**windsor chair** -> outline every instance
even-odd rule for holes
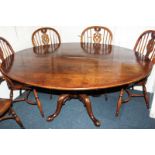
[[[89,26],[91,27],[86,27],[88,28],[84,29],[81,35],[81,43],[89,43],[102,44],[106,44],[110,45],[112,42],[113,36],[111,30],[105,27],[101,26]]]
[[[1,61],[7,57],[12,54],[14,54],[14,51],[11,46],[4,38],[0,37],[0,50],[5,52],[1,53]],[[3,76],[1,74],[0,76],[0,83],[1,83],[5,80]],[[20,93],[21,95],[21,92]]]
[[[44,113],[43,112],[41,103],[38,96],[37,92],[35,88],[31,88],[30,86],[20,83],[9,78],[6,74],[7,70],[8,72],[10,68],[12,63],[14,60],[14,53],[15,53],[12,47],[7,40],[1,37],[0,38],[0,55],[1,63],[5,62],[6,63],[2,66],[4,67],[0,67],[0,71],[7,84],[9,89],[10,89],[10,96],[11,102],[17,102],[24,101],[35,106],[37,102],[37,104],[40,112],[42,116],[43,117],[44,117]],[[16,91],[14,90],[18,90],[20,91],[22,90],[26,91],[26,95],[22,98],[17,99],[13,100],[13,91]],[[36,103],[33,102],[28,99],[29,95],[32,90],[33,90],[34,95],[36,100]]]
[[[155,50],[155,30],[147,30],[142,33],[137,40],[133,50],[134,50],[135,54],[136,54],[137,58],[141,64],[142,66],[145,62],[146,61],[152,61],[153,65],[154,64]],[[131,98],[132,97],[144,97],[147,109],[149,109],[149,98],[146,87],[146,84],[148,77],[145,78],[137,82],[132,84],[129,88],[125,89],[126,93],[128,94],[128,98],[126,100],[122,100],[122,97],[124,93],[124,91],[123,89],[121,90],[117,105],[116,114],[116,116],[118,116],[122,103],[124,103],[128,102]],[[142,87],[143,93],[141,94],[136,94],[132,92],[132,88],[133,90],[135,86],[140,86]]]
[[[82,48],[84,48],[88,53],[95,54],[103,54],[101,55],[109,54],[111,52],[111,48],[110,46],[112,43],[113,35],[110,29],[106,27],[100,26],[92,26],[85,28],[82,33],[81,36],[81,44]],[[103,94],[105,95],[105,100],[107,100],[108,99],[107,94]],[[93,47],[95,50],[92,50],[92,45]],[[92,95],[95,96],[99,96],[97,95]]]
[[[58,31],[53,28],[49,27],[43,27],[41,28],[40,28],[34,31],[32,35],[32,43],[34,48],[34,52],[39,55],[43,56],[51,52],[51,51],[53,52],[57,50],[55,49],[58,49],[61,43],[61,39],[59,34]],[[50,97],[51,99],[52,97],[52,91]],[[37,48],[35,47],[40,46],[40,48]],[[47,50],[46,50],[43,48],[47,48]]]
[[[32,35],[32,43],[34,47],[36,46],[51,45],[54,49],[58,46],[60,45],[61,41],[60,35],[59,35],[58,31],[53,28],[47,27],[43,27],[41,28],[40,28],[34,31]]]

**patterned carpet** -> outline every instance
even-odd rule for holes
[[[33,106],[26,103],[25,102],[15,103],[13,107],[17,113],[20,117],[26,129],[136,129],[155,128],[155,119],[149,117],[149,110],[146,109],[145,103],[143,98],[139,97],[132,98],[132,100],[126,104],[122,106],[119,117],[115,117],[116,104],[118,97],[119,92],[112,93],[108,93],[108,99],[106,102],[104,95],[96,97],[90,97],[92,104],[93,111],[96,118],[100,120],[101,124],[101,127],[96,127],[91,120],[88,115],[85,108],[82,103],[78,100],[74,99],[67,101],[63,107],[61,112],[59,116],[55,118],[52,122],[46,122],[47,116],[54,112],[56,107],[57,95],[53,95],[51,100],[50,98],[50,94],[43,92],[39,92],[39,96],[42,103],[44,112],[45,114],[45,118],[42,118],[37,107],[38,106]],[[14,122],[14,120],[9,120],[0,122],[0,129],[16,129],[20,127]],[[32,93],[29,98],[33,99]]]

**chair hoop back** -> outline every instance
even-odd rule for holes
[[[0,72],[1,72],[3,76],[6,81],[9,88],[13,88],[14,87],[13,80],[8,77],[6,73],[7,72],[10,70],[10,66],[11,67],[14,60],[14,54],[11,55],[1,62],[3,63],[0,67]]]
[[[111,44],[112,42],[113,36],[111,30],[106,27],[100,26],[89,26],[91,27],[86,27],[88,28],[84,29],[81,35],[81,43],[89,43],[104,44]]]
[[[53,28],[49,27],[44,27],[40,28],[33,32],[32,37],[32,43],[34,47],[37,46],[47,45],[51,45],[60,44],[61,43],[61,39],[59,34],[58,31]]]
[[[1,59],[4,59],[9,56],[15,53],[12,47],[7,40],[2,37],[0,37],[0,47],[1,55],[0,53]]]
[[[152,61],[155,55],[155,30],[146,30],[148,31],[144,31],[139,37],[135,45],[134,50],[137,53],[141,56],[147,58],[148,58]]]

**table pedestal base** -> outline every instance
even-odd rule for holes
[[[47,121],[51,121],[55,119],[54,118],[58,116],[61,110],[62,106],[63,105],[64,105],[67,100],[74,99],[79,99],[82,103],[83,101],[83,103],[87,110],[87,112],[89,116],[93,122],[96,126],[100,126],[100,121],[96,119],[92,111],[91,103],[89,98],[88,95],[84,94],[72,95],[74,94],[62,94],[64,95],[60,95],[57,102],[57,106],[56,110],[53,115],[48,116]]]

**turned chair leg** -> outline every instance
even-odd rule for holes
[[[13,100],[13,90],[11,88],[10,93],[10,99],[12,103]]]
[[[22,129],[25,129],[24,124],[23,126],[22,122],[18,116],[12,108],[10,108],[10,112],[13,118]]]
[[[19,94],[21,97],[22,93],[22,90],[19,90]]]
[[[146,88],[145,84],[142,85],[144,97],[147,109],[149,109],[149,99]]]
[[[123,102],[122,99],[124,93],[124,89],[122,88],[120,92],[120,94],[118,99],[116,111],[115,116],[117,117],[119,114],[120,109]]]
[[[37,92],[34,88],[33,91],[37,104],[39,110],[42,117],[44,117],[44,115],[41,103],[38,96]]]
[[[131,89],[134,90],[134,86],[132,86]]]

